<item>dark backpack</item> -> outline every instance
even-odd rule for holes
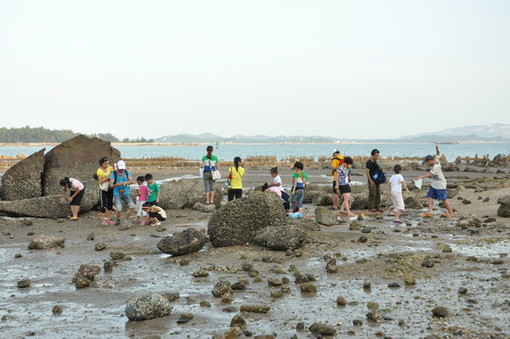
[[[376,167],[377,166],[371,176],[372,180],[377,184],[382,184],[386,182],[386,177],[385,173],[379,165],[377,163]]]
[[[116,169],[113,173],[114,173],[114,184],[118,183],[117,182],[118,174]],[[124,170],[125,172],[126,177],[129,181],[130,172],[129,174],[128,170]]]

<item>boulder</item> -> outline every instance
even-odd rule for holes
[[[160,206],[164,209],[171,209],[194,208],[197,203],[203,203],[205,199],[203,179],[182,179],[180,180],[173,180],[160,186]],[[215,186],[215,206],[219,207],[223,198],[221,186],[218,182]]]
[[[325,324],[316,322],[309,327],[309,331],[315,336],[319,335],[324,336],[334,336],[336,333],[336,329],[332,326]]]
[[[163,317],[170,314],[172,310],[172,307],[169,301],[161,295],[156,293],[152,293],[148,291],[143,291],[128,300],[125,310],[126,315],[130,321],[140,321],[152,319],[159,317]]]
[[[300,227],[293,225],[283,225],[281,226],[267,227],[261,230],[258,235],[254,238],[253,242],[256,244],[267,247],[270,249],[275,250],[285,251],[289,249],[294,249],[300,247],[303,240],[305,236],[305,232]]]
[[[323,193],[319,195],[313,200],[313,204],[317,206],[332,206],[333,202],[332,197],[332,193]]]
[[[316,221],[320,224],[327,226],[330,226],[338,224],[338,220],[336,215],[333,211],[328,208],[324,206],[320,206],[315,209],[315,213]]]
[[[353,201],[350,208],[352,210],[361,210],[368,209],[369,205],[368,202],[368,198],[356,196],[357,197],[352,197]]]
[[[207,236],[202,232],[192,228],[189,228],[177,234],[163,238],[158,244],[157,246],[160,251],[176,256],[184,255],[190,253],[197,252],[203,248],[207,242]]]
[[[90,189],[96,191],[97,184],[93,178],[93,175],[99,166],[98,161],[101,157],[107,156],[113,162],[120,160],[120,151],[112,147],[110,142],[99,139],[95,137],[91,138],[83,135],[79,135],[56,146],[45,155],[45,168],[42,180],[42,186],[43,196],[56,194],[60,193],[62,189],[58,182],[64,177],[73,177],[83,182]]]
[[[264,192],[256,192],[245,198],[236,200],[227,204],[218,210],[210,219],[207,232],[210,240],[213,246],[218,247],[241,245],[252,242],[257,235],[263,228],[273,226],[280,226],[286,224],[286,220],[285,211],[277,195]]]
[[[31,241],[28,246],[28,249],[44,249],[55,248],[57,247],[62,248],[64,247],[65,239],[60,237],[41,235]]]
[[[404,200],[405,207],[409,209],[422,209],[423,207],[422,203],[417,198],[413,197],[406,197]]]
[[[51,218],[55,217],[60,218],[65,217],[71,214],[69,203],[61,204],[61,194],[58,195],[54,195],[36,198],[12,201],[0,201],[0,213],[15,217],[28,217]],[[86,189],[82,202],[80,212],[86,212],[92,209],[93,206],[97,204],[97,190]]]
[[[41,178],[44,170],[44,155],[45,149],[42,149],[8,169],[2,177],[1,194],[1,199],[10,201],[34,198],[42,196]]]
[[[499,217],[510,218],[510,196],[506,196],[506,197],[501,198],[497,201],[500,205],[497,211],[497,214]]]

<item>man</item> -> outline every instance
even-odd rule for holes
[[[332,205],[333,210],[337,210],[338,209],[339,199],[340,193],[336,191],[336,185],[337,171],[344,161],[344,157],[340,155],[340,152],[337,148],[333,153],[333,157],[331,161],[332,178],[333,182],[333,195],[332,199],[333,203],[333,207]]]
[[[372,149],[370,157],[366,164],[366,174],[368,181],[369,190],[368,205],[370,212],[384,212],[380,207],[381,194],[380,189],[380,184],[384,182],[381,182],[376,178],[380,171],[381,171],[377,161],[379,159],[380,153],[378,149]]]
[[[110,185],[113,189],[114,199],[114,205],[116,209],[116,217],[117,219],[115,225],[119,226],[121,223],[121,213],[123,208],[122,201],[128,208],[125,214],[126,220],[126,225],[128,225],[128,220],[134,209],[135,205],[131,196],[129,185],[133,184],[131,174],[127,171],[125,162],[121,159],[117,164],[117,169],[111,173],[110,178]]]

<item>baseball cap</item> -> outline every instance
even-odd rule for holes
[[[119,160],[121,161],[118,161],[117,165],[118,169],[124,170],[125,168],[126,170],[126,165],[124,161],[123,160]]]
[[[334,149],[333,154],[339,154],[340,153],[339,149]]]
[[[423,163],[425,163],[429,161],[434,160],[434,157],[431,155],[427,155],[424,160]]]

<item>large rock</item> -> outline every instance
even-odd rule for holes
[[[417,198],[409,196],[404,199],[404,203],[406,208],[411,209],[422,209],[423,207],[422,203]]]
[[[41,235],[31,241],[28,246],[28,249],[41,249],[58,248],[62,248],[64,247],[65,239],[61,237],[60,237]]]
[[[327,226],[330,226],[338,224],[338,220],[336,215],[333,211],[328,208],[324,206],[320,206],[315,209],[315,214],[316,220],[319,224]]]
[[[71,214],[70,207],[68,203],[62,204],[61,201],[61,194],[36,198],[12,201],[0,201],[0,213],[15,217],[38,217],[42,218],[65,217]],[[86,189],[84,197],[82,201],[80,212],[85,212],[91,210],[93,206],[97,203],[97,190],[90,189]]]
[[[264,192],[256,192],[245,198],[236,200],[227,204],[217,211],[211,218],[208,225],[208,232],[209,238],[213,246],[217,247],[241,245],[252,242],[255,237],[263,228],[271,226],[279,226],[286,223],[285,211],[277,195]]]
[[[207,236],[202,232],[192,228],[189,228],[177,234],[163,238],[158,244],[157,246],[160,251],[176,256],[184,255],[190,253],[197,252],[202,249],[207,242]]]
[[[45,149],[42,149],[16,164],[7,170],[2,177],[1,196],[1,200],[10,200],[8,201],[34,198],[42,196],[42,191],[41,180],[45,165],[44,155]]]
[[[172,209],[193,208],[198,203],[203,203],[205,200],[204,185],[202,179],[183,179],[179,180],[173,180],[168,183],[161,185],[160,198],[160,206],[165,209]],[[219,207],[223,198],[221,187],[221,183],[216,183],[215,188],[215,200],[214,198],[215,205]]]
[[[97,170],[99,166],[98,161],[101,157],[108,157],[112,163],[120,160],[120,152],[111,146],[111,143],[97,138],[91,138],[83,135],[79,135],[56,146],[45,155],[45,169],[42,180],[43,196],[51,195],[60,193],[62,189],[58,182],[64,177],[74,177],[85,183],[88,188],[96,191],[97,184],[93,178],[93,175]]]
[[[156,293],[152,293],[148,291],[143,291],[128,300],[125,310],[126,315],[130,321],[140,321],[152,319],[159,317],[163,317],[170,314],[172,310],[172,307],[169,301],[161,295]]]
[[[268,247],[269,249],[276,250],[285,251],[289,249],[294,249],[300,247],[305,237],[305,233],[302,228],[295,225],[285,225],[281,226],[267,227],[261,230],[259,234],[254,238],[253,242],[259,245]]]
[[[499,217],[510,218],[510,196],[508,196],[498,199],[498,202],[500,205],[497,211],[497,214]]]
[[[368,202],[368,198],[364,197],[356,196],[357,197],[353,197],[353,201],[351,206],[350,209],[353,210],[361,210],[368,209],[369,205]]]

